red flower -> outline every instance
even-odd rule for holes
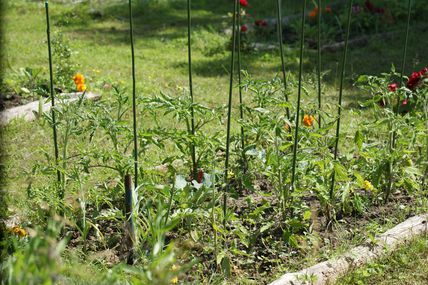
[[[395,92],[397,90],[398,86],[398,84],[396,83],[391,83],[388,85],[388,89],[392,92]]]
[[[408,100],[406,99],[405,98],[402,102],[402,106],[406,106],[408,104]]]
[[[425,69],[424,69],[419,72],[413,72],[411,76],[410,76],[406,85],[410,90],[414,90],[417,86],[420,81],[421,77],[426,73]]]
[[[245,33],[248,29],[246,25],[242,25],[244,26],[241,26],[241,32]]]
[[[240,0],[240,5],[244,7],[247,7],[248,5],[248,1],[246,0]]]
[[[326,12],[328,13],[332,13],[332,10],[330,6],[327,6],[325,9]]]

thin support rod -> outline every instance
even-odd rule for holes
[[[125,206],[126,228],[126,237],[129,242],[128,247],[129,254],[127,260],[127,264],[134,265],[135,257],[135,253],[136,235],[135,226],[134,219],[135,221],[134,212],[134,208],[135,198],[133,192],[134,192],[134,188],[132,180],[132,176],[127,174],[124,179],[125,191]]]
[[[134,173],[135,187],[139,186],[138,185],[138,141],[137,128],[136,101],[136,88],[135,67],[135,63],[134,40],[133,35],[132,4],[132,0],[129,0],[128,4],[129,8],[129,19],[130,33],[131,49],[132,71],[132,101],[133,123],[133,132],[134,152],[133,150],[134,158]]]
[[[238,2],[239,0],[234,1],[233,17],[232,38],[232,48],[231,55],[230,74],[229,95],[228,102],[227,125],[226,145],[225,172],[224,176],[225,182],[225,186],[223,198],[223,215],[224,213],[223,221],[223,225],[226,229],[227,199],[227,194],[229,191],[229,183],[228,174],[229,166],[230,144],[230,140],[231,118],[232,100],[233,90],[233,80],[234,66],[235,60],[234,60],[236,45],[236,14]]]
[[[340,130],[341,115],[342,107],[343,88],[345,71],[346,61],[350,31],[351,22],[352,6],[353,1],[349,0],[348,12],[347,21],[347,28],[346,33],[345,44],[342,57],[341,67],[340,82],[339,93],[338,110],[338,114],[336,128],[335,142],[334,155],[334,160],[337,161]],[[329,196],[331,201],[333,199],[335,182],[335,172],[333,169],[330,191]]]
[[[306,9],[306,0],[302,1],[302,12],[301,25],[300,44],[300,48],[299,71],[299,76],[298,91],[296,112],[295,121],[295,129],[294,138],[293,151],[292,168],[291,187],[291,191],[295,191],[296,169],[297,156],[298,142],[299,129],[300,113],[300,106],[302,87],[303,65],[304,38],[305,19]]]
[[[412,1],[408,0],[407,23],[406,27],[406,31],[403,50],[401,69],[400,76],[401,86],[405,85],[403,79],[406,62],[407,50],[408,45],[408,41],[410,22],[412,6]],[[392,158],[391,158],[389,162],[388,184],[386,193],[385,202],[388,202],[390,194],[392,189],[393,179],[393,172],[394,162]],[[396,138],[397,134],[395,129],[390,136],[390,145],[389,143],[390,156],[392,157],[392,153],[395,147],[396,143]],[[395,110],[396,114],[399,114],[400,102],[400,98],[398,94],[397,101]]]
[[[238,62],[238,78],[239,94],[240,112],[240,116],[241,122],[244,118],[243,97],[242,94],[242,80],[241,75],[242,71],[241,50],[241,13],[240,8],[241,8],[239,4],[237,11],[235,12],[238,13],[238,28],[237,26],[238,34],[237,48]],[[247,161],[245,153],[245,133],[244,128],[241,124],[240,132],[241,130],[241,141],[242,157],[243,163],[242,167],[243,173],[246,173],[247,167]]]
[[[192,64],[191,41],[191,0],[187,0],[188,32],[188,66],[189,84],[189,88],[191,103],[190,112],[191,110],[191,129],[190,131],[193,139],[195,135],[195,119],[193,103],[194,103],[193,89],[192,70]],[[196,147],[193,141],[190,146],[191,150],[192,168],[193,178],[196,179],[197,175],[197,171],[196,151]]]
[[[289,100],[287,92],[287,86],[286,73],[284,57],[283,45],[282,30],[282,6],[281,4],[282,0],[277,0],[277,29],[278,37],[280,52],[282,71],[283,82],[284,88],[284,93],[285,99],[288,104]],[[287,118],[290,119],[290,111],[288,105],[286,109]]]
[[[318,38],[317,59],[317,70],[318,90],[318,106],[319,116],[318,121],[319,127],[320,129],[322,125],[321,118],[322,103],[321,98],[322,94],[321,77],[321,12],[322,14],[321,0],[318,0],[318,19],[317,23],[318,27]]]
[[[405,38],[403,51],[400,78],[403,84],[403,78],[405,69],[407,52],[408,42],[409,31],[410,25],[411,14],[412,6],[412,0],[408,0],[408,6],[407,21]]]
[[[47,40],[48,48],[49,66],[50,86],[51,108],[52,123],[53,135],[54,146],[55,164],[58,168],[58,162],[59,152],[57,134],[57,128],[55,108],[55,100],[53,80],[52,54],[51,46],[50,31],[49,10],[49,6],[48,1],[45,1],[46,20],[47,24]],[[57,181],[59,185],[61,182],[61,173],[57,167]],[[61,199],[64,197],[64,190],[62,189],[59,194]]]

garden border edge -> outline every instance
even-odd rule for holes
[[[376,237],[374,241],[368,240],[362,245],[353,248],[338,258],[333,258],[297,272],[289,273],[284,274],[278,279],[268,285],[318,285],[333,284],[339,278],[345,275],[354,269],[382,257],[387,256],[402,245],[410,241],[414,238],[428,233],[428,214],[422,214],[410,218],[383,233],[380,236]]]
[[[17,118],[22,118],[26,121],[31,121],[36,119],[37,117],[36,113],[39,111],[40,106],[39,105],[41,101],[37,100],[24,105],[19,106],[4,110],[0,114],[0,126],[5,126],[13,120]],[[60,97],[67,97],[59,103],[69,103],[78,100],[82,94],[80,91],[76,93],[62,93]],[[101,95],[94,93],[90,92],[86,92],[84,98],[93,100],[97,99],[101,97]],[[51,107],[51,102],[47,99],[43,99],[44,101],[42,108],[43,112],[49,111]]]

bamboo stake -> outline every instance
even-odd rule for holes
[[[132,9],[132,0],[128,0],[129,14],[130,37],[131,45],[131,49],[132,71],[132,100],[133,122],[133,132],[134,152],[133,150],[134,158],[134,175],[135,185],[138,186],[138,142],[136,114],[136,90],[135,67],[135,58],[134,45],[133,32]]]
[[[396,145],[396,135],[397,135],[395,130],[390,134],[390,138],[389,149],[391,158],[389,162],[388,185],[385,197],[385,204],[388,200],[392,189],[393,179],[393,173],[394,161],[392,155],[394,149]],[[410,24],[411,9],[412,5],[411,4],[411,0],[408,0],[407,23],[406,27],[406,31],[404,45],[402,58],[402,62],[400,75],[401,85],[404,86],[404,81],[403,79],[406,61],[408,41],[409,30]],[[397,102],[396,107],[395,114],[399,114],[400,102],[400,98],[401,97],[397,96]]]
[[[55,108],[55,100],[53,80],[52,54],[51,45],[50,32],[49,9],[49,4],[47,0],[45,2],[46,19],[47,27],[47,40],[48,48],[49,66],[50,86],[51,108],[52,123],[53,135],[54,146],[55,164],[57,168],[57,181],[59,186],[61,183],[61,174],[58,168],[58,162],[59,152],[57,134],[57,128]],[[61,201],[64,197],[64,189],[62,188],[59,194]]]
[[[334,160],[337,160],[338,153],[338,149],[340,130],[341,115],[342,107],[343,88],[345,71],[346,62],[346,58],[347,54],[349,38],[351,22],[352,6],[353,1],[349,0],[348,12],[347,23],[347,29],[346,33],[345,44],[342,57],[341,69],[340,80],[339,94],[338,111],[338,115],[336,129],[335,143],[334,154]],[[329,195],[332,202],[334,194],[335,178],[335,172],[333,169],[330,191]]]
[[[281,1],[283,0],[277,0],[277,26],[278,38],[280,50],[281,63],[283,80],[284,90],[285,99],[288,104],[289,100],[287,93],[287,87],[286,74],[284,57],[282,35],[282,14]],[[287,119],[290,119],[290,111],[288,106],[286,109]]]
[[[240,117],[241,121],[242,121],[244,117],[243,108],[243,103],[242,88],[241,83],[242,85],[241,72],[242,68],[241,61],[241,14],[240,7],[241,9],[241,4],[240,4],[237,9],[236,13],[238,13],[238,28],[237,26],[238,34],[238,45],[237,49],[238,53],[238,81],[239,91],[240,113]],[[243,162],[242,169],[244,174],[246,173],[247,169],[247,161],[245,151],[245,134],[243,126],[241,124],[240,132],[241,130],[241,140],[242,158]]]
[[[295,121],[295,130],[294,139],[293,154],[292,167],[291,188],[291,192],[295,191],[296,171],[297,152],[298,146],[299,123],[300,119],[300,106],[302,87],[303,65],[304,38],[304,34],[306,7],[306,0],[302,1],[302,15],[301,24],[300,47],[300,51],[299,72],[298,95],[297,99],[297,103]],[[290,199],[291,203],[292,205],[292,199]]]
[[[189,85],[189,89],[191,101],[191,105],[190,109],[191,113],[191,134],[194,138],[195,134],[195,119],[193,103],[194,103],[193,89],[192,70],[192,64],[191,41],[191,0],[187,0],[188,30],[188,65]],[[192,168],[193,178],[196,179],[198,170],[197,168],[196,153],[196,147],[193,141],[190,147],[191,149]]]
[[[227,125],[226,145],[225,172],[225,186],[223,198],[223,215],[224,213],[223,221],[223,225],[226,229],[226,223],[227,217],[226,219],[227,209],[227,194],[229,191],[229,183],[228,174],[229,166],[230,144],[231,115],[232,104],[233,86],[234,60],[236,44],[236,13],[239,0],[234,0],[234,6],[232,36],[232,46],[231,57],[230,74],[229,95],[228,102]]]
[[[125,191],[125,215],[127,223],[126,228],[126,238],[129,242],[129,254],[127,260],[127,264],[134,264],[135,252],[135,245],[136,239],[135,226],[133,217],[133,213],[134,199],[133,194],[134,188],[132,180],[132,175],[126,174],[124,179]]]

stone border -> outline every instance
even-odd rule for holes
[[[35,101],[25,105],[19,106],[5,110],[0,113],[0,126],[4,126],[10,123],[13,119],[18,118],[22,118],[27,121],[31,121],[36,119],[37,115],[36,115],[39,111],[39,107],[40,101]],[[82,93],[64,93],[60,95],[59,104],[64,103],[69,103],[78,100]],[[101,97],[101,95],[90,92],[85,92],[85,99],[97,99]],[[49,111],[51,107],[51,103],[46,99],[43,98],[44,102],[41,108],[43,112]]]
[[[397,248],[401,245],[409,241],[415,237],[428,233],[428,214],[427,214],[412,217],[401,223],[377,237],[374,242],[367,239],[364,245],[358,246],[350,250],[340,257],[328,260],[297,272],[285,274],[279,279],[269,284],[271,285],[318,285],[333,284],[339,278],[345,275],[355,268],[366,264],[374,260],[387,255]]]

